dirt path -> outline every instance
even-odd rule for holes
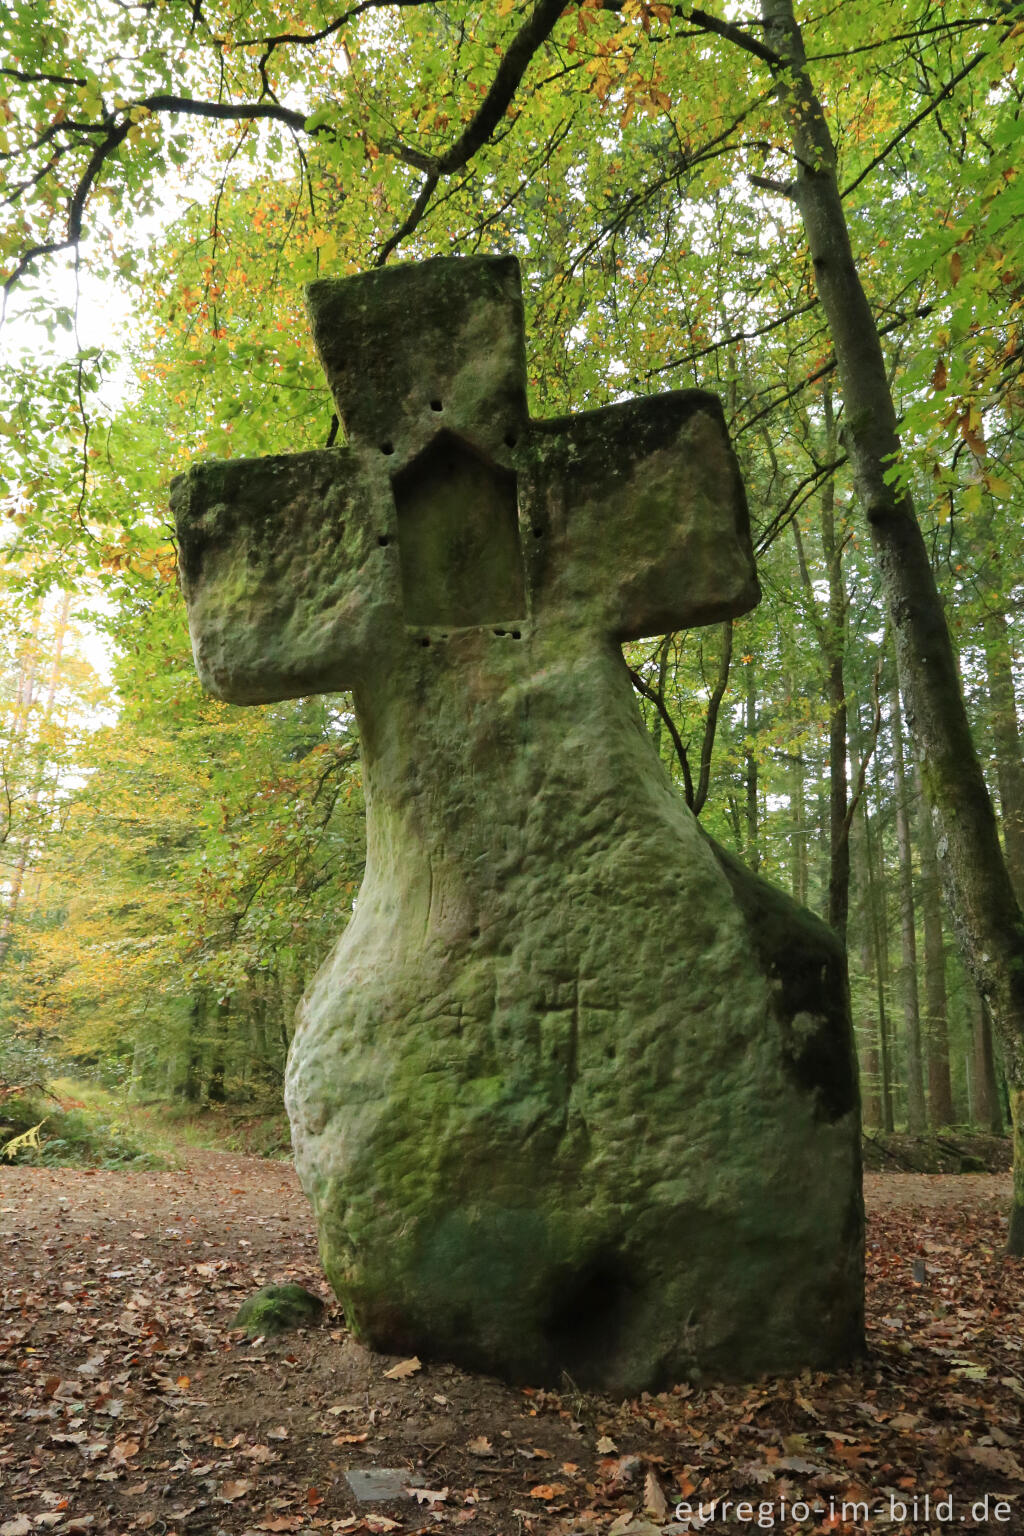
[[[324,1295],[309,1212],[290,1165],[197,1151],[181,1171],[145,1174],[0,1168],[0,1536],[151,1531],[157,1536],[237,1536],[250,1532],[423,1532],[463,1526],[482,1535],[748,1530],[839,1531],[1024,1530],[1024,1474],[1019,1463],[1024,1395],[1024,1265],[1000,1258],[1008,1178],[874,1175],[867,1181],[870,1355],[847,1373],[705,1390],[689,1387],[620,1405],[563,1391],[522,1393],[445,1366],[429,1365],[396,1380],[385,1374],[397,1363],[354,1344],[335,1308],[319,1329],[251,1345],[228,1329],[239,1302],[267,1281],[295,1280]],[[368,1502],[357,1501],[346,1472],[396,1468],[409,1494]],[[935,1499],[952,1499],[951,1521],[934,1518]],[[842,1504],[864,1500],[871,1508],[842,1518]],[[738,1502],[736,1508],[708,1516],[714,1499]]]

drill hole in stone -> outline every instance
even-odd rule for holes
[[[515,433],[510,432],[505,434],[504,439],[505,446],[510,449],[514,449],[517,446],[518,438]]]
[[[438,398],[434,398],[430,400],[430,409],[434,412],[440,413],[443,408],[443,402]]]
[[[511,631],[511,636],[514,640],[518,640],[522,638],[521,630],[516,630]]]
[[[394,453],[394,444],[390,441],[385,441],[380,445],[382,454],[389,456]]]
[[[389,538],[386,536],[378,536],[378,545],[381,547],[387,547],[389,543]]]
[[[541,527],[535,525],[532,530],[534,539],[543,537],[545,530]]]
[[[418,643],[422,647],[429,647],[431,643],[430,638],[425,636],[420,638]]]

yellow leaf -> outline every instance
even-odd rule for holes
[[[991,495],[1008,499],[1014,495],[1014,486],[1007,480],[999,476],[990,474],[985,476],[985,484]]]

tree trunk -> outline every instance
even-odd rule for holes
[[[775,56],[773,79],[797,160],[793,192],[807,236],[818,296],[828,322],[845,406],[845,441],[859,498],[867,516],[896,647],[901,689],[928,804],[936,823],[938,857],[948,903],[966,963],[989,1006],[1003,1046],[1015,1128],[1014,1191],[1008,1242],[1009,1252],[1024,1255],[1024,923],[1002,854],[995,815],[972,739],[943,608],[910,494],[890,477],[900,462],[900,438],[878,330],[854,261],[836,174],[835,148],[807,69],[802,37],[789,0],[761,0],[765,43]]]
[[[748,661],[745,666],[746,686],[744,713],[744,726],[746,738],[745,761],[745,859],[749,867],[756,872],[760,866],[758,776],[758,765],[753,745],[757,729],[757,703],[755,671],[753,661]]]
[[[829,870],[827,921],[846,943],[849,911],[850,853],[847,814],[849,791],[847,768],[847,706],[844,676],[847,618],[847,603],[842,562],[843,544],[837,539],[835,521],[835,479],[831,474],[823,481],[820,509],[822,546],[828,574],[828,603],[823,638],[829,712]],[[826,433],[824,447],[825,462],[832,462],[837,457],[837,438],[831,392],[827,387],[822,394]]]
[[[791,824],[791,888],[794,899],[801,905],[807,905],[807,845],[806,812],[804,794],[804,762],[801,755],[794,755],[789,769],[789,793]],[[797,696],[795,679],[789,679],[788,690],[792,698]]]
[[[869,795],[865,793],[861,801],[861,813],[864,836],[865,868],[865,929],[870,945],[873,972],[875,977],[882,1128],[888,1133],[894,1130],[891,1059],[886,996],[888,978],[887,925],[882,906],[884,899],[884,884],[877,876],[875,846],[870,817]]]
[[[7,902],[0,924],[0,971],[4,967],[11,945],[30,855],[30,844],[27,835],[23,840],[9,885]],[[64,594],[56,623],[48,685],[40,723],[45,726],[52,715],[70,612],[70,594]],[[23,670],[19,682],[17,709],[23,708],[26,726],[33,693],[35,676],[34,652],[30,672]],[[33,808],[38,805],[43,789],[46,763],[41,759],[27,802],[28,807]],[[37,617],[33,632],[34,641],[39,622]]]
[[[908,1130],[919,1135],[927,1127],[917,974],[916,916],[913,885],[912,848],[900,705],[898,691],[894,686],[890,698],[890,708],[892,732],[898,867],[898,886],[901,939],[901,962],[899,976],[904,1022]]]
[[[983,633],[992,732],[995,748],[996,779],[1002,814],[1002,831],[1007,866],[1019,900],[1024,899],[1024,763],[1012,671],[1012,646],[1005,613],[999,609],[988,614],[984,622]]]
[[[920,802],[917,827],[920,862],[919,886],[924,945],[925,1003],[925,1033],[930,1124],[935,1127],[952,1125],[954,1121],[949,1056],[948,1003],[946,981],[946,961],[939,872],[931,820],[924,805]]]
[[[974,1095],[974,1120],[979,1127],[994,1135],[1003,1135],[1003,1124],[990,1015],[983,999],[976,992],[972,999],[973,1063]]]

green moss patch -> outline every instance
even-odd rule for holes
[[[242,1304],[232,1321],[232,1328],[243,1328],[249,1337],[266,1336],[272,1337],[303,1326],[315,1326],[321,1319],[326,1305],[321,1299],[297,1284],[266,1285]]]

